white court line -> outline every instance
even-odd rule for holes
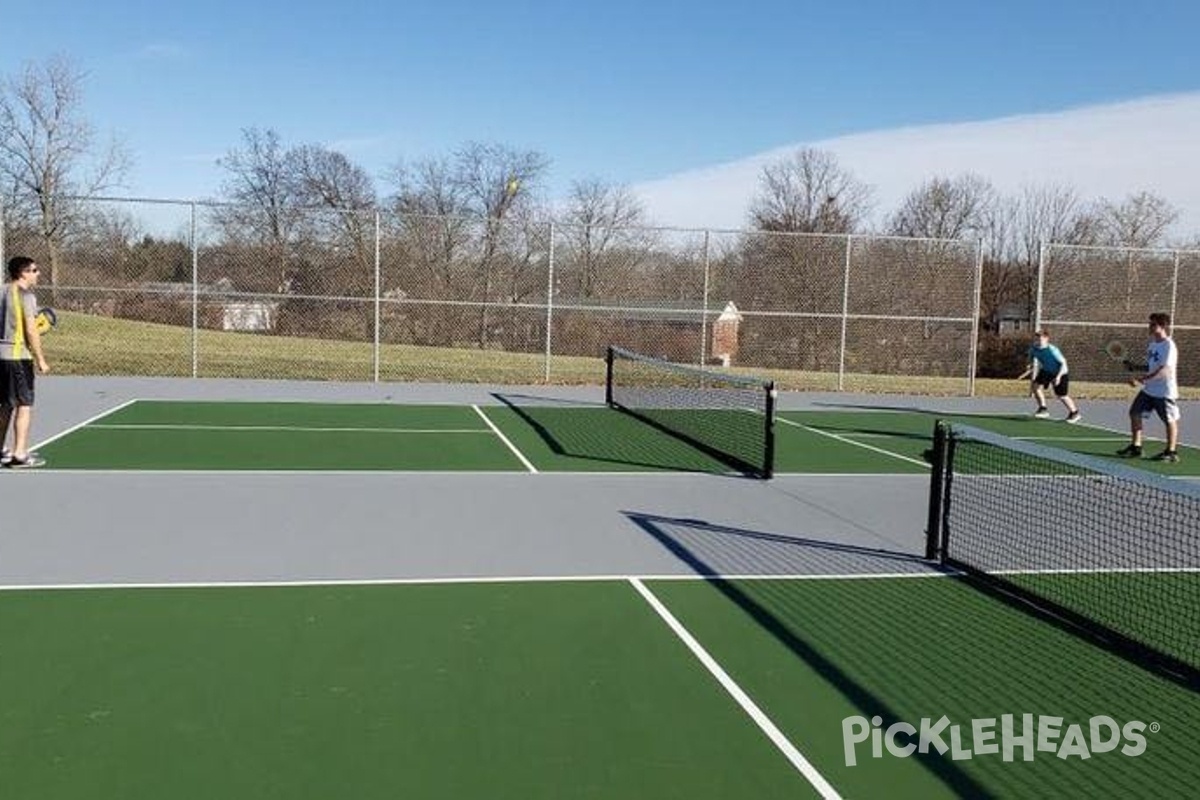
[[[639,579],[633,578],[630,583],[721,685],[726,690],[788,760],[825,800],[840,800],[840,795],[804,756],[775,724],[679,621]]]
[[[776,418],[785,424],[795,427],[848,444],[865,449],[900,460],[919,465],[927,469],[932,468],[925,461],[919,460],[848,438],[844,436],[823,431],[780,416]]]
[[[96,421],[119,411],[137,402],[139,398],[133,398],[110,409],[102,412],[84,421],[66,429],[34,445],[33,449],[37,449],[51,443]]]
[[[145,423],[113,424],[99,423],[90,425],[91,428],[128,430],[144,429],[149,430],[239,431],[274,431],[297,432],[338,433],[434,434],[490,434],[487,428],[462,429],[417,429],[378,427],[330,427],[308,426],[258,425],[220,425],[157,423]]]
[[[1019,436],[1009,437],[1017,440],[1037,442],[1043,441],[1050,442],[1116,442],[1127,441],[1129,437],[1127,436],[1122,437],[1114,435],[1105,437],[1074,437],[1036,436]]]
[[[521,452],[499,429],[487,416],[482,410],[478,404],[472,404],[472,407],[488,426],[515,455],[528,470],[531,473],[536,474],[539,472],[534,466]]]
[[[81,467],[75,468],[45,467],[26,471],[21,474],[58,475],[181,475],[190,476],[248,474],[268,476],[351,476],[362,478],[372,475],[385,475],[389,478],[411,476],[418,479],[422,476],[482,476],[499,477],[531,474],[526,471],[507,469],[482,470],[422,469],[277,469],[187,469],[101,468]],[[598,478],[632,479],[660,478],[676,480],[741,476],[740,472],[714,473],[710,472],[669,470],[657,471],[599,471],[563,470],[535,473],[544,478],[561,477],[565,479]],[[906,473],[832,473],[776,472],[774,478],[879,478],[891,480],[928,479],[924,474]],[[1200,476],[1168,476],[1178,480]]]
[[[1032,569],[992,570],[988,574],[1011,576],[1068,575],[1144,574],[1200,574],[1200,567],[1145,567],[1143,568],[1116,568],[1106,569],[1102,568],[1056,569]]]
[[[635,580],[645,581],[712,582],[712,575],[686,574],[637,575],[621,574],[527,576],[472,576],[413,578],[269,580],[119,582],[22,584],[0,585],[0,591],[21,591],[52,590],[57,591],[255,588],[299,588],[448,585],[545,583],[587,583],[598,582],[625,583]],[[917,579],[961,577],[959,573],[949,570],[934,570],[928,572],[796,575],[792,574],[733,574],[721,576],[723,581],[809,581]]]
[[[1013,436],[1007,437],[1017,440],[1038,442],[1039,441],[1055,442],[1059,441],[1066,442],[1118,442],[1127,440],[1128,436],[1119,436],[1115,434],[1109,436],[1097,437],[1077,436],[1041,436],[1037,435],[1019,436]],[[888,439],[895,435],[879,432],[870,433],[855,433],[851,435],[856,440],[865,439]]]

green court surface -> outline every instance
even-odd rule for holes
[[[139,401],[120,408],[41,446],[40,451],[53,469],[164,470],[315,470],[616,472],[681,471],[720,473],[735,471],[730,464],[635,417],[608,408],[589,406],[434,406],[379,404],[246,403]],[[777,415],[775,473],[923,473],[934,422],[944,417],[1008,435],[1112,459],[1126,436],[1094,427],[1007,415],[950,416],[918,411],[787,411]],[[1183,447],[1179,464],[1159,464],[1146,459],[1123,463],[1175,475],[1200,475],[1200,449]],[[757,452],[751,431],[726,436],[740,452]],[[1156,451],[1152,441],[1146,455]]]
[[[0,766],[5,796],[114,798],[317,797],[392,798],[793,798],[818,796],[812,785],[639,591],[636,580],[397,585],[0,591]],[[843,580],[648,580],[644,584],[818,775],[844,797],[1189,796],[1200,777],[1197,696],[945,576]],[[945,718],[961,732],[960,752],[973,746],[972,720],[998,720],[1006,714],[1034,719],[1061,718],[1050,748],[1006,761],[1001,754],[874,756],[869,742],[850,747],[856,763],[847,765],[844,719],[879,717],[880,725]],[[1058,757],[1072,725],[1087,733],[1098,715],[1146,726],[1144,753],[1129,756],[1117,750]]]
[[[0,589],[0,796],[27,798],[534,798],[1074,797],[1191,796],[1200,778],[1200,692],[1187,681],[1116,654],[1055,620],[906,554],[626,511],[633,525],[703,578],[629,577],[343,584]],[[359,470],[465,472],[730,473],[729,464],[630,415],[597,406],[444,406],[140,401],[122,406],[40,446],[53,470]],[[782,412],[777,419],[777,474],[929,474],[925,456],[937,414],[862,409]],[[1146,598],[1195,599],[1200,572],[1183,562],[1171,573],[1030,572],[1011,581],[1046,594],[1129,599],[1129,623],[1172,618],[1170,655],[1190,659],[1200,614]],[[1126,440],[1120,432],[1007,415],[967,415],[948,419],[1054,447],[1110,455]],[[1188,476],[1200,470],[1200,453],[1187,448],[1179,465],[1137,461],[1135,466]],[[740,579],[706,557],[736,565]],[[857,575],[865,561],[886,571]]]

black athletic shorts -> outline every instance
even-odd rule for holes
[[[1069,395],[1069,373],[1063,375],[1057,386],[1053,386],[1054,396],[1061,397]],[[1051,388],[1055,377],[1053,373],[1039,372],[1035,380],[1036,384],[1044,389]]]
[[[32,360],[0,360],[0,406],[7,407],[32,406],[34,402],[34,392],[35,372]]]

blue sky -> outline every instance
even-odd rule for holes
[[[117,132],[135,156],[128,194],[180,198],[212,196],[222,176],[213,161],[239,143],[241,128],[275,128],[289,144],[319,143],[339,149],[377,176],[399,160],[445,154],[469,139],[543,151],[552,161],[548,192],[560,195],[571,180],[588,177],[635,185],[776,148],[870,131],[1043,112],[1200,89],[1200,61],[1194,39],[1200,24],[1200,2],[1016,1],[990,3],[763,0],[717,3],[616,0],[600,3],[535,0],[372,3],[254,2],[161,3],[126,0],[44,0],[38,3],[2,1],[0,73],[12,74],[27,62],[65,53],[87,72],[85,111],[100,132]]]

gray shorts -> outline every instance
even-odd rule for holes
[[[1171,399],[1149,396],[1144,390],[1139,392],[1131,404],[1130,411],[1131,416],[1139,415],[1144,418],[1149,417],[1151,413],[1155,413],[1164,423],[1174,422],[1180,420],[1180,411],[1177,402]]]

